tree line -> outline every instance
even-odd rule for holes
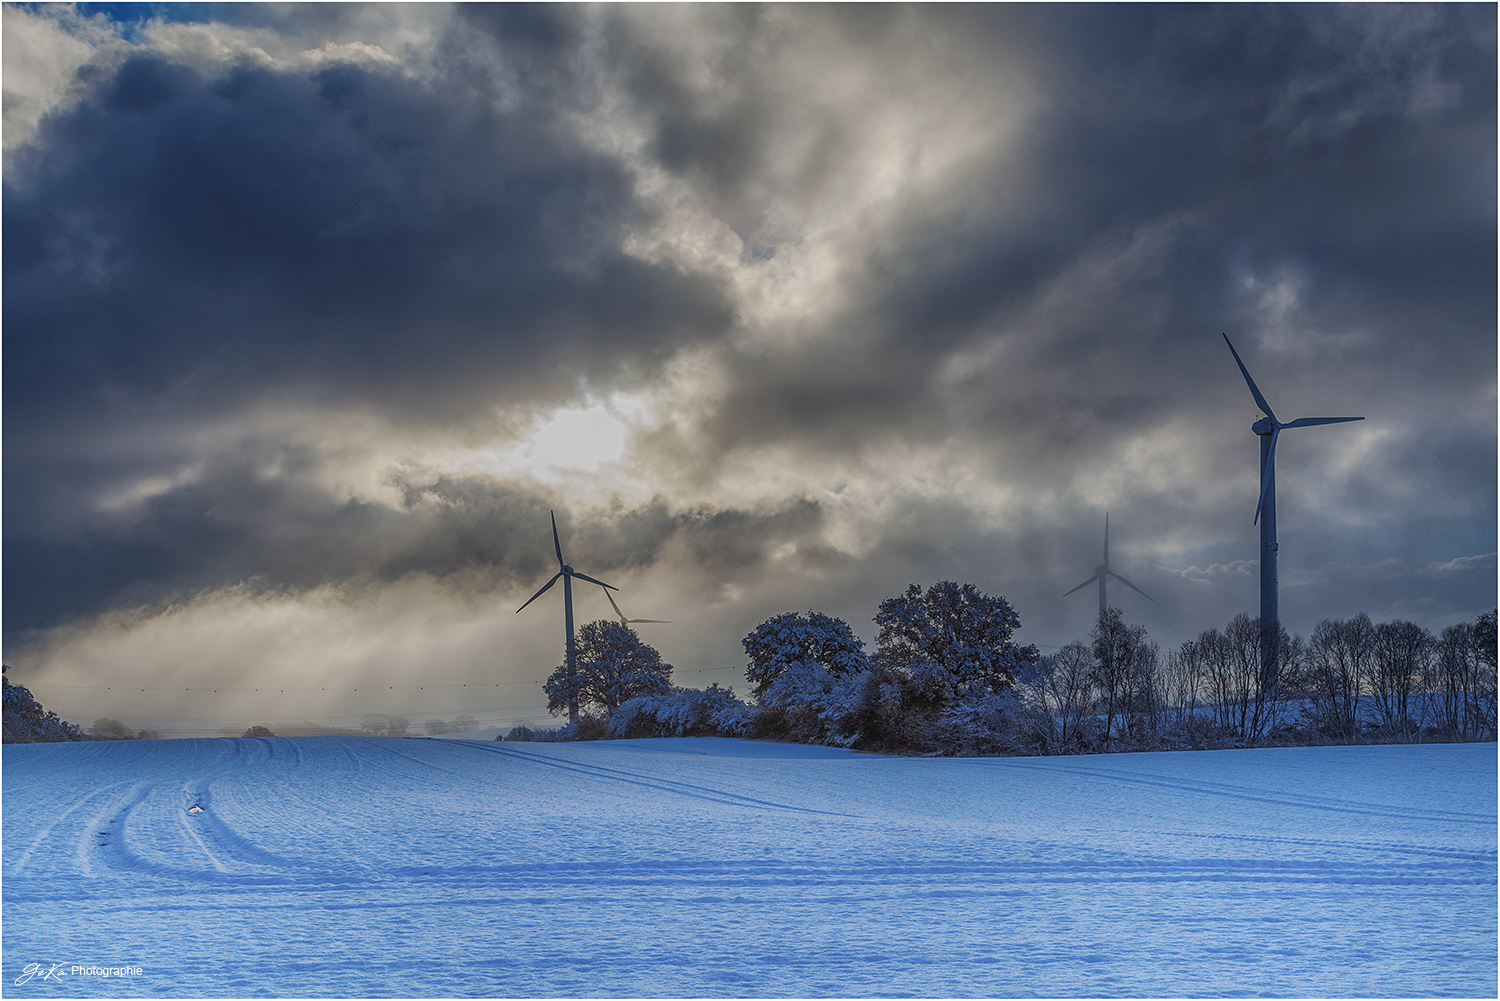
[[[1046,656],[1011,639],[1021,620],[1005,598],[981,593],[974,585],[942,580],[925,590],[916,584],[879,604],[877,644],[871,653],[844,620],[813,611],[772,616],[743,639],[749,700],[715,684],[704,690],[674,687],[669,664],[625,625],[602,620],[583,627],[574,670],[560,666],[547,681],[550,712],[561,715],[575,700],[583,716],[576,725],[554,729],[514,728],[506,739],[583,739],[699,735],[764,738],[904,754],[1054,754],[1381,742],[1496,740],[1496,613],[1433,633],[1411,622],[1372,623],[1367,615],[1322,621],[1307,641],[1280,631],[1273,673],[1262,667],[1260,620],[1243,614],[1167,652],[1113,608],[1100,615],[1089,636]]]
[[[602,619],[581,629],[574,667],[558,667],[546,681],[549,711],[560,716],[576,703],[582,714],[577,724],[558,728],[515,727],[506,739],[557,740],[704,735],[762,738],[906,754],[1054,754],[1375,742],[1496,740],[1496,612],[1434,632],[1407,621],[1373,623],[1367,615],[1321,621],[1307,640],[1280,631],[1273,673],[1262,669],[1260,621],[1243,614],[1164,653],[1142,627],[1126,624],[1117,609],[1101,614],[1089,636],[1048,655],[1012,639],[1021,619],[1004,597],[983,594],[974,585],[942,580],[926,589],[914,584],[878,605],[876,649],[870,651],[844,620],[815,611],[784,613],[763,621],[743,639],[748,700],[716,684],[701,690],[673,686],[671,665],[624,624]],[[99,719],[88,733],[50,712],[6,677],[3,691],[5,742],[147,738],[112,719]],[[405,737],[415,729],[405,717],[371,714],[358,729],[331,729],[308,722],[299,731]],[[432,718],[422,726],[429,735],[471,730],[475,721],[462,715],[452,722]],[[253,726],[242,736],[274,736],[270,727]]]

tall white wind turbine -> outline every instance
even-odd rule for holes
[[[1260,562],[1260,618],[1261,626],[1260,649],[1262,684],[1275,687],[1277,680],[1277,649],[1279,638],[1279,619],[1277,566],[1278,552],[1275,499],[1275,449],[1281,430],[1363,420],[1363,417],[1306,417],[1283,423],[1278,420],[1227,337],[1223,335],[1260,411],[1266,416],[1252,423],[1252,430],[1260,439],[1261,488],[1253,522],[1258,521],[1261,529]]]
[[[556,554],[560,569],[545,585],[517,610],[517,614],[553,586],[559,578],[563,578],[564,588],[566,639],[565,666],[570,677],[576,669],[575,637],[571,582],[574,577],[596,584],[608,590],[619,590],[601,581],[576,571],[564,562],[555,520],[555,511],[552,515],[552,529]],[[576,724],[578,712],[577,704],[575,700],[569,707],[569,724]]]
[[[1097,581],[1099,598],[1099,611],[1101,618],[1107,610],[1106,581],[1108,577],[1112,577],[1151,600],[1150,596],[1131,582],[1109,568],[1109,517],[1107,512],[1104,541],[1103,562],[1095,568],[1095,575],[1064,594],[1063,596],[1067,596]]]

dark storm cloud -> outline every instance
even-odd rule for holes
[[[209,72],[145,51],[97,74],[86,101],[48,120],[6,173],[4,212],[7,628],[51,622],[62,612],[90,610],[129,581],[154,591],[265,572],[286,583],[392,565],[440,566],[445,552],[393,557],[407,531],[370,510],[321,507],[310,497],[256,489],[243,474],[257,455],[221,455],[216,475],[152,501],[144,518],[124,525],[89,509],[116,463],[162,473],[185,460],[168,442],[113,457],[94,445],[125,422],[168,433],[286,391],[303,391],[323,402],[369,404],[413,420],[445,421],[497,400],[543,399],[570,392],[581,375],[650,367],[684,342],[711,336],[729,321],[729,305],[709,282],[620,253],[621,231],[644,215],[620,166],[585,149],[556,122],[553,108],[522,93],[519,108],[498,112],[474,74],[420,83],[395,70],[344,64],[302,74],[245,64]],[[308,547],[268,542],[290,536],[323,541]],[[471,531],[494,535],[485,515]]]
[[[583,150],[536,113],[502,114],[459,90],[433,90],[393,73],[342,65],[303,76],[244,66],[210,77],[150,54],[127,59],[83,106],[47,126],[6,187],[7,422],[22,427],[85,408],[104,390],[148,396],[193,378],[199,407],[208,410],[280,385],[313,383],[326,394],[377,398],[422,414],[461,408],[498,391],[555,392],[579,373],[651,355],[723,327],[727,307],[705,283],[625,256],[617,249],[623,224],[638,210],[619,168]]]
[[[1492,551],[1494,545],[1495,163],[1494,12],[1479,7],[1239,8],[1060,7],[1044,16],[977,11],[981,31],[1036,40],[1046,54],[1033,60],[1047,109],[1028,123],[1022,156],[1028,203],[1021,213],[991,208],[981,192],[949,213],[920,217],[901,236],[902,253],[871,259],[864,293],[842,320],[848,334],[774,357],[744,358],[714,431],[728,447],[798,438],[826,452],[886,439],[936,443],[957,434],[997,457],[996,476],[1035,487],[1066,485],[1082,466],[1118,465],[1129,441],[1173,420],[1227,426],[1225,415],[1254,409],[1217,333],[1223,329],[1254,350],[1250,365],[1284,417],[1351,412],[1379,421],[1390,442],[1349,473],[1338,503],[1302,508],[1304,519],[1351,516],[1387,522],[1387,541],[1403,537],[1401,508],[1459,508],[1472,522],[1429,523],[1423,553]],[[1149,536],[1191,521],[1244,535],[1238,509],[1203,510],[1202,496],[1164,483],[1138,497],[1124,516]],[[1098,547],[1039,526],[1019,525],[1004,548],[1009,581],[1045,601],[1034,582],[1055,572],[1057,551]],[[1318,440],[1281,450],[1290,500],[1306,463],[1297,450],[1332,459],[1338,448]],[[1203,473],[1218,482],[1253,462],[1254,440],[1246,433],[1237,452],[1222,452]],[[912,541],[943,537],[954,515],[939,503],[926,510]],[[958,379],[944,377],[956,355],[995,344]],[[1097,512],[1073,499],[1049,513],[1092,523]],[[1293,318],[1270,315],[1277,284],[1295,298]],[[1469,580],[1472,605],[1494,600],[1482,577]],[[996,160],[993,186],[1011,184],[1016,164]],[[738,171],[725,166],[716,184],[733,189]],[[1372,607],[1389,599],[1384,587],[1366,593]],[[761,118],[735,108],[752,134]],[[711,157],[684,169],[712,171]],[[988,548],[978,525],[969,542]],[[1046,530],[1044,547],[1024,540]]]
[[[275,587],[470,575],[476,588],[534,588],[551,567],[545,511],[558,508],[570,559],[595,576],[665,567],[706,594],[780,571],[819,580],[820,602],[865,624],[879,599],[915,580],[970,579],[1012,595],[1027,622],[1069,636],[1090,618],[1059,595],[1093,571],[1107,495],[1120,539],[1144,552],[1124,571],[1155,596],[1152,623],[1190,635],[1253,603],[1253,404],[1217,333],[1228,330],[1283,418],[1348,410],[1383,428],[1385,446],[1325,486],[1340,448],[1318,430],[1282,446],[1286,504],[1320,527],[1302,538],[1288,521],[1288,575],[1323,564],[1423,566],[1494,550],[1495,14],[1493,7],[579,7],[494,4],[460,8],[418,72],[390,61],[278,69],[248,60],[213,65],[147,47],[84,67],[84,100],[55,112],[8,164],[5,185],[6,630],[255,578]],[[391,473],[400,505],[336,495],[320,476],[329,454],[249,432],[204,455],[193,429],[284,401],[319,412],[362,408],[393,424],[463,427],[498,405],[561,405],[589,387],[649,385],[684,347],[714,349],[725,385],[657,438],[701,433],[678,472],[695,485],[763,446],[810,473],[772,502],[685,496],[622,503],[575,525],[568,490],[484,475]],[[680,203],[692,203],[744,243],[737,263],[753,279],[816,243],[818,226],[845,225],[824,310],[758,324],[720,267],[621,249]],[[865,522],[857,560],[820,538],[834,518],[816,476],[871,460],[867,482],[905,475],[873,460],[905,450],[933,461],[961,456],[997,487],[1023,493],[1001,529],[960,488],[896,497]],[[1016,120],[931,187],[911,183],[880,212],[838,208],[868,160],[937,158],[1010,113]],[[315,45],[359,40],[365,7],[215,6],[208,16]],[[926,150],[872,147],[897,97],[911,120],[959,119]],[[1163,452],[1108,487],[1086,488],[1155,434]],[[1492,583],[1442,586],[1442,614],[1493,602]],[[1323,580],[1331,610],[1402,595]],[[154,476],[164,483],[131,507],[100,507],[112,486]],[[585,134],[617,119],[641,131],[638,146]],[[660,176],[678,201],[642,193]],[[1224,501],[1238,477],[1251,497]]]
[[[115,605],[153,605],[227,584],[296,591],[330,583],[362,585],[388,583],[412,573],[460,581],[471,591],[508,593],[541,584],[556,570],[548,510],[556,510],[566,559],[603,578],[648,567],[664,558],[682,563],[681,572],[712,589],[743,582],[763,569],[770,548],[792,542],[816,557],[821,511],[806,499],[772,510],[703,509],[673,510],[660,499],[605,518],[574,525],[561,498],[527,484],[500,483],[491,478],[394,474],[390,484],[404,494],[401,508],[353,500],[338,504],[300,475],[315,458],[273,443],[240,449],[188,483],[148,499],[122,516],[92,518],[93,529],[61,537],[10,531],[6,542],[9,575],[20,584],[10,591],[7,615],[14,633],[93,613]],[[265,476],[267,463],[278,466],[279,476]]]
[[[1238,332],[1254,320],[1239,313],[1244,275],[1296,268],[1308,286],[1303,307],[1323,329],[1361,328],[1373,338],[1339,370],[1344,378],[1375,387],[1392,374],[1473,388],[1493,378],[1495,281],[1494,17],[1484,8],[1172,8],[1087,6],[1025,16],[1024,30],[1046,44],[1046,58],[1036,59],[1048,109],[1030,124],[1025,145],[1028,209],[1017,218],[986,214],[982,197],[943,216],[921,218],[902,238],[902,253],[877,260],[849,327],[859,329],[860,351],[820,346],[782,369],[747,363],[734,411],[747,417],[723,430],[728,438],[844,428],[840,418],[946,432],[949,386],[933,384],[950,353],[997,334],[1014,343],[1006,363],[972,388],[989,396],[974,415],[990,430],[1041,436],[1058,461],[1071,462],[1084,436],[1117,435],[1202,398],[1203,386],[1234,388],[1218,331]],[[1036,304],[1060,285],[1067,299],[1036,318]],[[1078,269],[1091,254],[1101,258],[1096,273]],[[1009,163],[997,164],[994,185],[1004,186]],[[1003,23],[985,26],[998,35],[1021,29]],[[725,167],[719,186],[733,185],[736,172]]]

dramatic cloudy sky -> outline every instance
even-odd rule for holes
[[[1295,632],[1361,611],[1438,628],[1496,605],[1496,10],[1494,6],[413,6],[185,4],[4,7],[4,631],[11,672],[66,717],[188,729],[378,712],[510,720],[540,715],[540,682],[562,658],[561,588],[513,614],[556,568],[547,512],[555,508],[568,561],[618,587],[626,614],[673,621],[640,628],[690,686],[743,681],[741,638],[769,614],[812,608],[845,617],[870,641],[877,602],[914,582],[969,581],[1017,606],[1024,639],[1050,650],[1088,631],[1096,593],[1062,594],[1094,572],[1110,514],[1113,565],[1156,600],[1117,587],[1110,598],[1167,648],[1258,604],[1255,406],[1219,333],[1227,331],[1280,417],[1363,414],[1362,423],[1287,432],[1278,449],[1283,622]],[[593,587],[576,594],[581,622],[610,611]]]

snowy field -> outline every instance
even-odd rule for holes
[[[189,740],[6,746],[3,755],[3,992],[10,997],[149,996],[1183,996],[1496,996],[1497,987],[1496,745],[1327,748],[1014,759],[895,759],[817,748],[707,738],[563,744],[329,737]],[[140,969],[138,976],[25,977],[30,964]]]

